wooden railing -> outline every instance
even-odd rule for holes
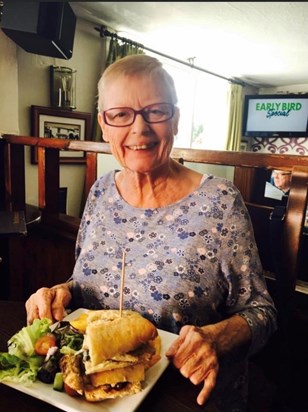
[[[9,162],[3,161],[8,167],[6,175],[11,180],[10,184],[15,185],[24,179],[24,171],[21,175],[20,169],[24,170],[23,146],[27,146],[37,147],[38,153],[39,208],[52,208],[48,200],[45,185],[47,179],[50,184],[48,170],[52,164],[54,174],[55,166],[59,166],[59,150],[80,151],[86,152],[86,194],[97,177],[97,154],[111,154],[110,148],[108,143],[84,141],[72,141],[63,139],[45,138],[11,135],[4,135],[3,138],[7,145],[5,157],[13,159]],[[308,167],[308,157],[296,155],[264,154],[248,152],[219,151],[194,149],[174,148],[172,152],[173,157],[183,162],[187,162],[208,164],[230,166],[235,166],[235,181],[242,186],[240,189],[244,197],[248,197],[251,190],[251,176],[249,177],[246,169],[283,169],[305,174],[305,168]],[[54,175],[51,180],[59,180]],[[241,176],[244,169],[246,173]],[[246,190],[244,183],[246,178]],[[15,168],[17,162],[19,167]],[[23,197],[24,192],[19,195]],[[53,209],[57,209],[56,204]],[[14,163],[14,169],[11,167]],[[292,173],[292,182],[294,177]]]

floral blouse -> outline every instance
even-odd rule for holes
[[[173,204],[164,207],[152,209],[136,208],[126,203],[117,190],[115,183],[115,170],[102,176],[94,184],[89,194],[79,230],[76,246],[76,263],[72,277],[75,294],[79,296],[81,306],[93,309],[119,309],[121,279],[122,257],[124,250],[126,257],[123,301],[124,308],[138,311],[153,322],[157,327],[177,334],[184,324],[200,326],[216,322],[236,314],[245,318],[251,328],[252,338],[249,353],[255,353],[264,345],[276,328],[276,311],[267,289],[249,215],[240,193],[232,183],[222,178],[205,175],[199,187],[189,195]],[[237,375],[240,380],[245,381],[244,365]],[[243,411],[237,405],[231,410],[230,405],[228,411]],[[233,385],[241,386],[235,378]]]

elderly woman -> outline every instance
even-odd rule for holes
[[[29,324],[37,317],[47,317],[58,320],[64,316],[65,310],[75,300],[85,308],[119,308],[120,273],[123,251],[126,255],[126,270],[124,294],[125,308],[135,310],[152,321],[157,327],[179,335],[166,354],[183,375],[196,385],[202,384],[197,400],[201,406],[211,397],[220,411],[244,411],[247,392],[247,357],[264,346],[276,327],[276,311],[266,287],[250,220],[240,193],[232,183],[224,179],[198,173],[180,164],[170,157],[180,115],[173,80],[157,59],[146,55],[136,55],[120,59],[105,70],[99,82],[98,120],[105,140],[109,142],[113,154],[122,166],[121,170],[111,171],[98,179],[91,189],[80,226],[76,247],[76,264],[72,275],[68,282],[49,289],[43,287],[30,297],[26,304]]]

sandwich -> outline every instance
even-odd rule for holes
[[[74,390],[76,394],[83,395],[87,401],[98,402],[107,399],[121,397],[137,393],[142,390],[142,383],[145,378],[145,371],[156,363],[160,358],[160,339],[156,327],[148,320],[135,311],[123,310],[121,314],[119,310],[97,310],[87,312],[83,346],[80,353],[73,355],[65,355],[61,358],[60,363],[64,384]]]

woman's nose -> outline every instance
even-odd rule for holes
[[[136,114],[135,120],[131,127],[132,127],[133,134],[134,133],[142,133],[150,130],[150,125],[146,122],[140,112],[139,114]]]

